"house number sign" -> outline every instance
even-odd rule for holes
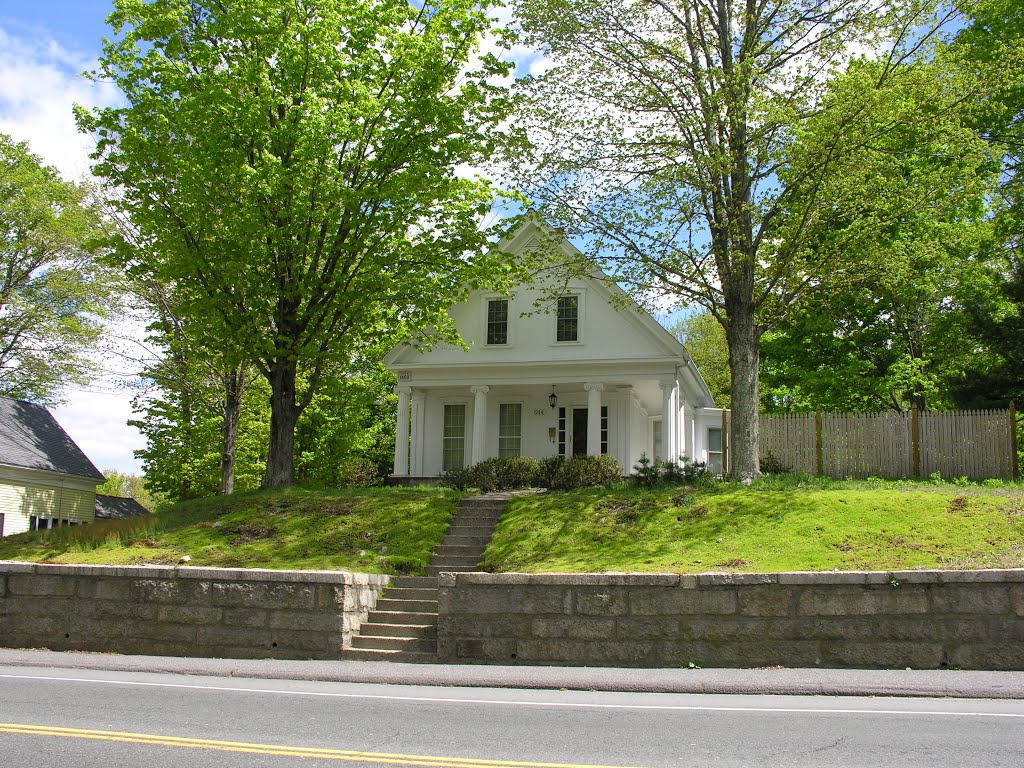
[[[533,415],[538,416],[544,416],[545,414],[545,409],[534,409],[533,411]]]

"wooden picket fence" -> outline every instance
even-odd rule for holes
[[[947,479],[957,477],[1018,479],[1014,404],[1008,410],[969,410],[919,413],[916,409],[908,413],[839,414],[821,412],[806,414],[761,414],[759,425],[761,458],[770,456],[792,470],[839,478],[889,477],[930,477],[934,472]]]

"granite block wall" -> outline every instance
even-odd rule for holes
[[[442,660],[485,663],[660,667],[698,666],[709,667],[952,668],[1006,670],[1024,670],[1024,569],[1016,570],[667,575],[657,574],[442,574],[439,602],[439,654]]]
[[[58,565],[0,562],[0,646],[160,655],[253,658],[327,659],[338,657],[388,581],[388,577],[344,572],[134,566],[126,567]]]

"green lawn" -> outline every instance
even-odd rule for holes
[[[513,499],[485,554],[485,568],[507,572],[661,572],[827,570],[1024,567],[1024,489],[1019,485],[957,485],[923,482],[792,480],[765,478],[749,489],[728,483],[706,488],[674,488],[643,491],[631,488],[590,490]]]
[[[440,542],[462,495],[449,489],[419,488],[385,488],[319,491],[293,489],[257,492],[222,498],[203,499],[175,505],[151,517],[106,522],[14,536],[0,540],[0,559],[57,563],[118,564],[176,564],[184,554],[191,556],[189,565],[285,569],[339,569],[378,573],[419,573]]]
[[[957,485],[927,482],[846,481],[768,477],[745,489],[735,484],[643,490],[625,486],[513,498],[484,557],[489,570],[539,572],[669,572],[1024,567],[1024,487],[1017,485]],[[9,537],[0,541],[0,559],[62,563],[127,564],[174,564],[187,553],[195,566],[328,569],[391,573],[420,573],[439,543],[462,495],[453,491],[433,488],[315,491],[296,488],[201,500],[175,505],[154,516]]]

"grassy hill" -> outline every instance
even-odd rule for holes
[[[590,490],[554,495],[523,497],[512,501],[484,555],[485,568],[498,571],[551,572],[617,571],[662,572],[824,570],[874,570],[932,568],[1024,567],[1024,489],[1019,485],[955,485],[940,483],[768,478],[746,488],[728,482],[701,488]]]
[[[412,489],[386,488],[315,491],[291,488],[185,502],[171,507],[151,517],[111,521],[14,536],[0,540],[0,559],[60,563],[119,564],[176,564],[183,555],[190,555],[190,565],[287,569],[343,569],[364,572],[416,572],[426,565],[433,551],[440,542],[462,495],[449,489]]]
[[[611,571],[660,572],[819,570],[1024,567],[1024,486],[997,483],[958,485],[932,482],[842,481],[794,477],[767,477],[746,488],[730,483],[646,490],[626,486],[513,498],[485,554],[484,567],[496,571],[561,572]],[[187,553],[195,566],[331,569],[391,573],[419,573],[441,539],[462,495],[448,489],[398,488],[316,491],[295,488],[192,501],[171,507],[154,516],[20,535],[0,540],[0,559],[64,563],[127,564],[174,564]]]

